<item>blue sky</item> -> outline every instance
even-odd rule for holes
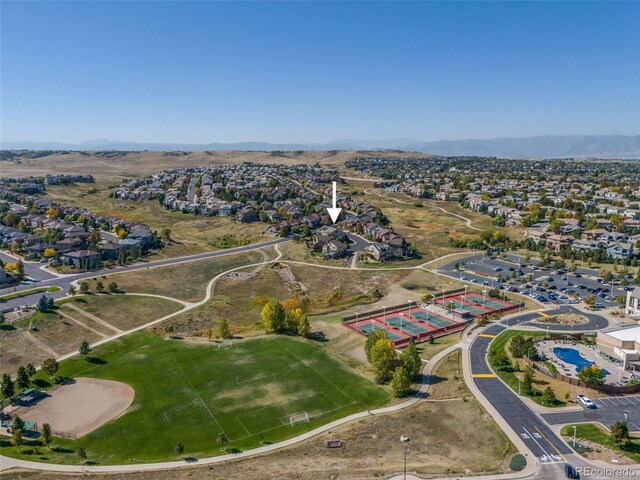
[[[3,141],[78,141],[99,138],[152,142],[229,142],[253,140],[275,142],[323,142],[342,138],[371,139],[413,138],[422,141],[550,134],[639,134],[640,127],[640,3],[554,2],[337,3],[89,2],[1,2],[0,114]]]

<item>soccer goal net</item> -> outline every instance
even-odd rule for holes
[[[290,423],[292,427],[297,425],[301,423],[304,423],[309,422],[309,416],[307,412],[302,412],[290,416]]]

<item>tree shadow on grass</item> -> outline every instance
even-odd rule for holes
[[[48,381],[43,379],[34,379],[33,382],[36,386],[37,387],[43,389],[48,388],[52,386],[51,382]]]
[[[448,378],[439,376],[437,375],[427,375],[421,374],[419,382],[420,381],[424,381],[426,376],[427,383],[430,385],[433,385],[444,382],[448,380]]]
[[[308,337],[308,339],[318,342],[320,342],[324,343],[329,341],[326,337],[325,333],[321,331],[316,331],[318,332],[311,332]]]
[[[73,453],[74,451],[70,449],[61,447],[55,447],[51,448],[52,451],[58,453]]]
[[[109,363],[105,360],[97,357],[89,356],[87,358],[86,356],[86,361],[93,364],[98,365],[103,365]]]
[[[4,325],[0,325],[0,331],[11,331],[16,330],[16,327],[14,325],[10,324],[2,324]]]

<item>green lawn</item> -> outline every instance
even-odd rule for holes
[[[608,432],[601,427],[594,424],[576,424],[576,438],[589,441],[612,449],[628,457],[637,463],[640,463],[640,438],[632,437],[631,445],[628,449],[624,450],[619,447],[612,441]],[[566,425],[561,431],[562,435],[568,438],[573,438],[573,425]]]
[[[94,349],[91,355],[104,361],[92,363],[76,358],[62,362],[58,375],[93,377],[122,381],[132,386],[135,391],[134,403],[126,414],[76,441],[56,439],[53,445],[59,450],[49,451],[39,445],[39,453],[34,452],[35,444],[23,447],[20,453],[5,438],[1,440],[2,453],[24,459],[62,463],[79,463],[78,447],[86,448],[89,461],[105,464],[174,460],[187,456],[217,455],[223,453],[216,443],[217,434],[224,431],[230,440],[228,448],[248,449],[260,446],[262,442],[274,442],[290,437],[349,414],[386,404],[390,398],[384,389],[347,369],[343,364],[333,359],[320,347],[299,338],[276,336],[239,342],[230,347],[218,349],[216,344],[191,344],[176,340],[164,340],[144,330]],[[299,412],[308,412],[311,421],[291,427],[288,417]],[[186,451],[180,456],[174,451],[177,442],[183,442]]]
[[[0,296],[0,300],[8,300],[22,297],[39,293],[46,293],[44,292],[52,293],[57,292],[61,290],[61,288],[57,286],[51,286],[49,287],[40,287],[13,293]]]

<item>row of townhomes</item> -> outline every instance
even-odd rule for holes
[[[63,272],[91,269],[110,264],[120,264],[137,259],[152,249],[158,248],[161,244],[149,227],[145,223],[127,221],[112,216],[97,214],[83,208],[59,205],[46,198],[37,195],[45,190],[34,187],[45,185],[46,177],[35,182],[30,179],[23,181],[19,179],[0,179],[0,247],[26,260],[36,260],[40,259]],[[0,275],[0,281],[7,283],[17,280],[3,269]],[[24,193],[25,190],[36,193]]]
[[[387,220],[380,210],[368,203],[355,201],[347,193],[339,192],[336,203],[345,210],[337,225],[333,226],[326,209],[331,206],[332,182],[342,182],[336,173],[317,166],[302,165],[290,166],[244,163],[205,167],[198,167],[167,170],[147,177],[125,182],[113,192],[114,198],[125,200],[158,200],[166,209],[204,215],[230,216],[243,223],[262,222],[268,224],[265,233],[272,236],[300,235],[308,239],[309,249],[330,260],[349,256],[357,251],[376,261],[382,261],[409,256],[411,250],[404,238],[386,226]],[[365,243],[354,241],[354,236],[360,237]]]
[[[525,227],[525,236],[540,247],[561,254],[564,258],[589,259],[601,262],[637,262],[640,233],[640,163],[633,161],[592,160],[586,161],[569,159],[547,160],[509,160],[479,157],[434,157],[397,159],[361,158],[347,162],[347,166],[381,179],[378,185],[393,192],[402,192],[409,196],[444,201],[454,201],[473,211],[490,216],[494,225],[503,227],[520,226]]]

